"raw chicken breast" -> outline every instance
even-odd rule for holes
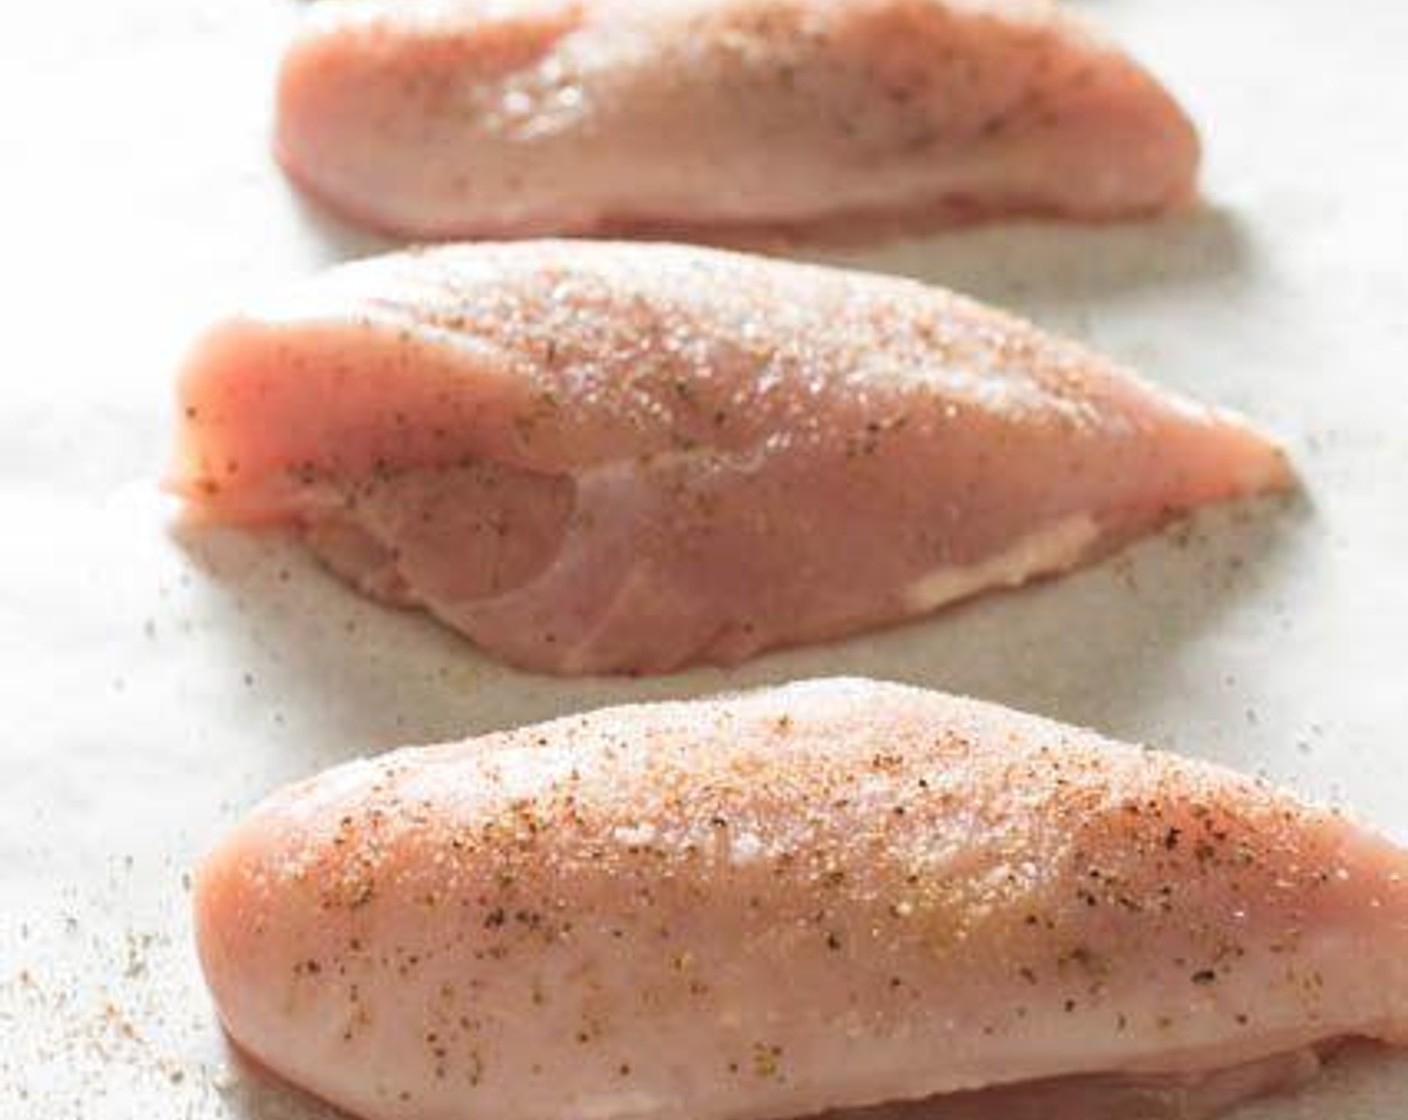
[[[1408,1042],[1408,854],[1342,818],[1247,778],[987,704],[873,681],[817,681],[729,699],[619,708],[339,768],[266,801],[204,864],[195,894],[201,957],[223,1021],[237,1043],[287,1078],[371,1120],[758,1120],[958,1093],[925,1116],[1090,1120],[1126,1103],[1140,1116],[1206,1114],[1314,1073],[1318,1048],[1351,1035]]]
[[[345,216],[381,230],[423,238],[670,230],[731,237],[748,230],[855,235],[858,229],[947,222],[1017,212],[1095,220],[1149,214],[1186,202],[1194,192],[1199,155],[1196,133],[1176,103],[1146,71],[1050,3],[1026,0],[354,0],[321,6],[284,61],[279,94],[277,154],[293,179]]]
[[[693,661],[735,662],[771,646],[819,639],[918,614],[976,592],[1061,570],[1184,509],[1286,483],[1282,454],[1239,421],[1155,391],[1091,353],[959,297],[900,280],[682,247],[584,242],[465,247],[392,256],[335,270],[263,309],[218,326],[195,351],[181,386],[180,450],[173,484],[194,504],[221,521],[296,523],[333,567],[366,591],[392,601],[420,604],[500,657],[522,666],[564,673],[669,670]]]

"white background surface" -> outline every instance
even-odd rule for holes
[[[1408,842],[1408,583],[1401,571],[1408,548],[1408,78],[1408,7],[1385,1],[1089,0],[1081,6],[1114,28],[1186,98],[1208,140],[1207,208],[1163,226],[1101,230],[1014,228],[965,233],[863,255],[860,263],[954,284],[1092,341],[1169,384],[1249,412],[1286,438],[1306,483],[1302,499],[1215,516],[1078,576],[834,647],[765,658],[736,673],[706,672],[646,683],[562,683],[503,670],[428,622],[361,603],[283,541],[229,535],[181,539],[155,486],[168,446],[171,378],[184,345],[207,319],[261,288],[372,246],[301,207],[266,158],[270,69],[298,8],[294,0],[14,0],[0,42],[0,190],[4,203],[5,342],[0,413],[0,1118],[277,1119],[314,1112],[235,1065],[224,1051],[193,962],[184,875],[200,852],[271,786],[368,751],[464,734],[623,698],[685,694],[825,672],[867,673],[964,691],[1269,774],[1307,792],[1343,802]],[[1408,1059],[1374,1055],[1343,1064],[1310,1093],[1252,1111],[1260,1120],[1399,1120],[1408,1115]]]

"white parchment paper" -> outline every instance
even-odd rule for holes
[[[1227,4],[1226,0],[1090,0],[1080,5],[1130,43],[1187,99],[1208,141],[1207,207],[1159,226],[1088,230],[1022,226],[966,232],[852,257],[851,262],[951,284],[1087,339],[1168,384],[1248,412],[1285,437],[1305,481],[1300,499],[1218,513],[1083,574],[839,645],[769,657],[736,672],[700,672],[652,682],[563,682],[506,671],[425,620],[364,604],[281,539],[172,535],[172,506],[155,489],[169,443],[171,378],[184,346],[207,319],[271,284],[378,246],[314,214],[289,194],[266,154],[270,75],[278,47],[300,10],[295,0],[14,0],[0,36],[0,134],[5,346],[0,381],[0,1118],[302,1120],[318,1110],[242,1067],[225,1051],[195,967],[189,928],[188,868],[246,808],[277,784],[388,746],[449,738],[623,699],[685,695],[822,673],[864,673],[964,691],[1259,772],[1344,804],[1408,842],[1408,582],[1401,573],[1408,545],[1408,6],[1367,0]],[[1262,1120],[1401,1120],[1408,1112],[1408,1058],[1371,1053],[1340,1064],[1310,1092],[1249,1111]]]

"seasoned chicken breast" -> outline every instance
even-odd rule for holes
[[[497,655],[522,666],[562,673],[669,670],[696,661],[736,662],[771,646],[815,640],[926,612],[967,595],[1062,570],[1183,510],[1285,484],[1281,452],[1238,420],[1154,390],[1094,354],[975,303],[916,283],[697,249],[585,242],[463,247],[382,258],[336,270],[213,330],[197,348],[182,379],[176,490],[217,520],[298,524],[333,567],[372,595],[423,606]]]
[[[1106,1117],[1111,1093],[1146,1117],[1214,1110],[1314,1072],[1317,1048],[1349,1036],[1408,1041],[1408,854],[1344,818],[1250,779],[976,701],[868,681],[818,681],[722,700],[618,708],[339,768],[266,801],[204,864],[195,892],[200,954],[223,1021],[236,1042],[283,1076],[369,1120],[761,1120],[953,1093],[951,1117],[1034,1117],[1023,1084],[1037,1085],[1045,1117]]]
[[[343,215],[384,231],[422,238],[674,230],[705,238],[751,231],[834,234],[1015,213],[1098,219],[1150,214],[1187,201],[1194,192],[1199,150],[1195,132],[1180,108],[1146,71],[1053,4],[1030,0],[352,0],[319,6],[284,61],[278,99],[277,153],[292,178]]]

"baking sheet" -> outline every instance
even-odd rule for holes
[[[1408,842],[1408,583],[1400,573],[1408,547],[1408,283],[1403,260],[1408,171],[1408,7],[1380,2],[1091,0],[1081,5],[1124,37],[1186,98],[1208,138],[1207,207],[1158,226],[1084,230],[1020,226],[955,234],[850,257],[851,262],[949,283],[1090,340],[1168,384],[1251,413],[1286,438],[1306,483],[1302,497],[1214,514],[1084,574],[837,645],[652,682],[562,682],[509,672],[419,617],[390,613],[358,600],[283,540],[172,533],[172,506],[153,488],[168,446],[171,374],[185,344],[206,319],[264,286],[378,246],[323,219],[291,197],[265,155],[270,77],[275,52],[300,7],[290,0],[75,0],[8,5],[0,65],[8,346],[0,393],[0,1117],[307,1119],[316,1109],[239,1066],[224,1049],[196,971],[189,937],[187,872],[199,853],[270,787],[365,752],[467,734],[613,701],[692,694],[823,673],[866,673],[968,692],[1259,772],[1352,807]],[[1340,1064],[1310,1092],[1248,1111],[1248,1119],[1402,1120],[1408,1098],[1408,1058],[1369,1053]]]

